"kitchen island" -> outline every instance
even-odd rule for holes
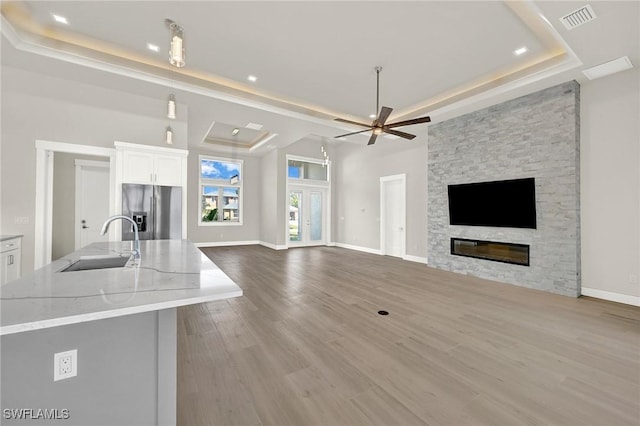
[[[86,259],[123,255],[128,257],[132,242],[95,243],[50,264],[21,279],[9,283],[0,289],[1,398],[2,424],[49,424],[40,415],[59,418],[51,422],[64,425],[123,424],[175,424],[176,384],[176,307],[241,296],[242,290],[190,242],[185,240],[141,241],[141,257],[139,261],[129,260],[125,267],[61,272],[81,258]],[[54,354],[77,349],[77,377],[54,381]]]

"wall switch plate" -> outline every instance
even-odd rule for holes
[[[15,216],[14,219],[14,224],[17,225],[28,225],[29,223],[29,216]]]
[[[54,381],[65,379],[77,376],[77,349],[67,351],[54,354]]]

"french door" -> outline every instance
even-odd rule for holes
[[[326,219],[327,215],[327,189],[324,187],[300,186],[289,186],[288,232],[288,245],[291,247],[321,245],[325,245],[327,241]]]

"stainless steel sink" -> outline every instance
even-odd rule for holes
[[[82,256],[77,260],[58,272],[65,272],[89,270],[99,269],[116,268],[125,266],[132,256],[128,255],[94,255],[92,256]]]

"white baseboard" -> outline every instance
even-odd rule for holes
[[[251,245],[257,245],[261,243],[256,240],[254,241],[234,241],[212,242],[204,242],[194,243],[195,246],[199,248],[208,247],[234,246]]]
[[[582,295],[601,299],[620,303],[627,304],[635,306],[640,306],[640,296],[635,296],[627,295],[618,293],[595,289],[582,287],[581,292]]]
[[[326,244],[326,246],[331,247],[335,247],[336,245],[336,243],[334,242],[330,242]]]
[[[379,249],[375,249],[364,247],[347,244],[341,243],[335,243],[335,246],[347,249],[353,250],[374,254],[380,255],[381,253]]]
[[[419,263],[428,264],[428,258],[411,255],[406,255],[402,257],[404,260],[411,261]]]
[[[285,245],[277,245],[262,241],[259,241],[258,244],[270,248],[274,250],[284,250],[289,248]]]

